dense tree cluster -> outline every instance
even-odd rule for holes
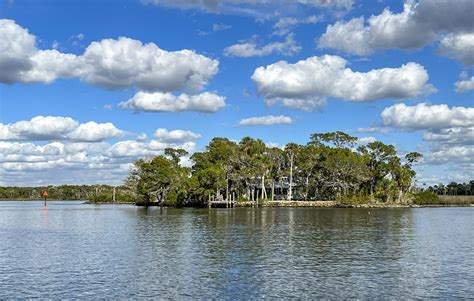
[[[289,143],[283,148],[267,146],[262,140],[245,137],[238,143],[225,138],[215,138],[206,146],[205,151],[194,153],[191,157],[192,167],[182,167],[179,159],[187,153],[180,149],[166,149],[165,153],[152,159],[136,161],[124,185],[135,193],[135,197],[142,202],[159,202],[170,205],[205,204],[211,196],[225,199],[250,200],[306,200],[363,199],[369,201],[394,202],[401,203],[407,202],[415,173],[411,166],[420,159],[421,154],[414,152],[406,154],[402,160],[397,154],[395,147],[377,141],[355,148],[358,139],[340,131],[331,133],[313,134],[306,145]]]
[[[446,185],[442,183],[432,186],[430,186],[426,189],[439,195],[457,196],[474,195],[474,180],[472,180],[468,183],[460,183],[452,182]]]
[[[0,199],[43,199],[43,192],[47,191],[48,195],[47,199],[60,200],[88,200],[94,202],[114,202],[114,189],[115,191],[115,202],[134,202],[134,196],[126,187],[115,187],[107,185],[62,185],[60,186],[23,187],[0,187]]]

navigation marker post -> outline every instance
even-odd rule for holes
[[[42,195],[44,198],[44,206],[47,206],[46,198],[47,198],[49,194],[48,193],[46,190],[42,193]]]

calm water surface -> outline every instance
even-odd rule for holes
[[[196,297],[225,299],[326,297],[333,298],[474,298],[474,208],[374,209],[247,208],[225,209],[147,209],[124,205],[86,205],[79,202],[50,202],[45,210],[40,202],[0,202],[0,298],[137,298],[141,297],[184,298]]]

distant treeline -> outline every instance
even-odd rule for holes
[[[356,148],[357,139],[341,131],[326,133],[318,133],[311,135],[307,144],[288,143],[284,148],[269,147],[262,140],[245,137],[239,143],[225,138],[214,138],[205,148],[204,152],[196,152],[191,157],[192,167],[182,167],[179,159],[188,154],[182,149],[167,148],[163,155],[136,161],[125,184],[136,197],[137,201],[145,203],[155,202],[173,206],[204,205],[212,198],[248,201],[291,200],[339,200],[350,203],[371,202],[406,203],[410,201],[415,173],[411,166],[423,156],[416,152],[411,152],[399,157],[394,146],[377,141]]]
[[[114,202],[114,187],[115,189],[115,202],[134,202],[131,192],[127,188],[120,186],[116,187],[108,185],[62,185],[60,186],[23,187],[0,187],[0,199],[42,199],[45,191],[48,193],[47,199],[62,200],[87,200],[93,202]]]
[[[433,203],[438,201],[435,195],[474,195],[474,180],[461,184],[453,182],[447,185],[440,184],[426,188],[424,193],[416,198],[413,180],[416,174],[412,167],[423,155],[416,152],[407,153],[402,157],[397,154],[395,147],[378,141],[355,147],[358,139],[340,131],[334,132],[312,134],[307,144],[288,143],[283,148],[267,146],[262,140],[246,137],[237,142],[224,138],[213,138],[203,151],[194,153],[191,157],[191,166],[182,166],[179,161],[188,154],[182,149],[167,148],[163,154],[150,159],[141,159],[134,163],[129,175],[122,186],[115,187],[107,185],[73,185],[30,187],[0,187],[0,199],[42,199],[44,190],[48,192],[48,199],[69,200],[87,200],[93,202],[123,202],[156,203],[172,206],[204,206],[211,199],[246,201],[295,200],[337,200],[341,203],[351,204],[373,202],[400,203]]]
[[[437,194],[438,195],[459,196],[474,195],[474,180],[472,180],[468,182],[470,183],[460,183],[452,182],[446,185],[442,183],[432,186],[430,186],[426,189]]]

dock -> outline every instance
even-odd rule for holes
[[[223,200],[225,201],[213,201],[209,202],[209,208],[214,207],[221,207],[230,208],[234,208],[236,203],[235,201],[227,201]]]
[[[210,195],[209,194],[208,206],[209,208],[216,207],[234,208],[236,204],[236,202],[235,197],[232,195],[228,195],[230,196],[226,199],[224,199],[222,195],[216,195],[218,196]]]

